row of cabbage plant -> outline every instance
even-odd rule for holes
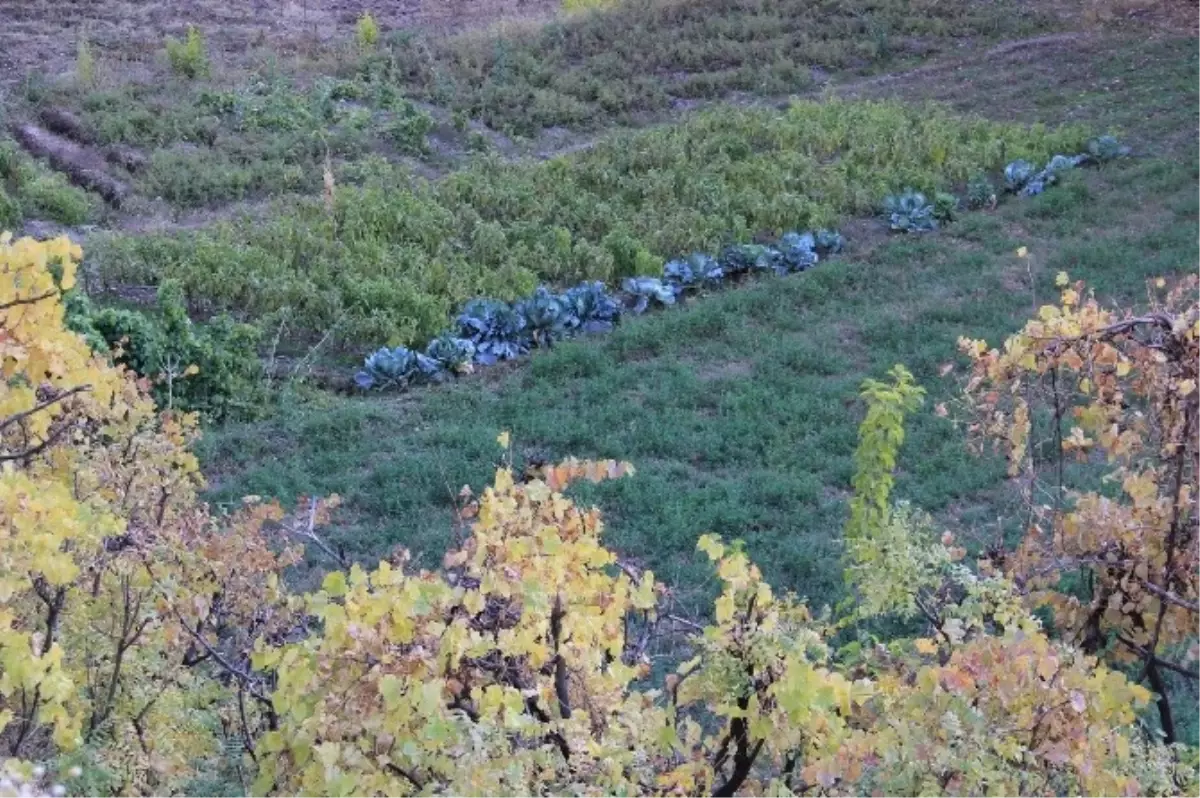
[[[552,346],[554,342],[580,334],[610,331],[625,312],[640,314],[651,308],[675,305],[687,291],[719,287],[754,273],[790,274],[804,271],[843,248],[845,239],[836,231],[822,230],[814,232],[788,232],[771,245],[738,244],[727,247],[717,258],[702,252],[666,263],[661,277],[642,276],[625,279],[619,292],[611,293],[602,282],[584,282],[559,294],[540,286],[531,297],[511,303],[492,299],[477,299],[468,303],[456,318],[454,327],[428,343],[424,353],[404,347],[382,348],[369,355],[354,380],[363,389],[403,389],[415,383],[439,381],[474,368],[520,357],[534,348]],[[1131,154],[1114,136],[1103,136],[1090,140],[1087,151],[1073,156],[1055,155],[1041,170],[1027,160],[1012,161],[1004,170],[1005,190],[1023,196],[1036,196],[1055,183],[1062,172],[1083,165],[1107,162]],[[921,192],[910,190],[885,198],[884,209],[892,231],[928,232],[954,217],[961,203],[955,195],[938,192],[931,203]],[[986,177],[978,177],[968,187],[968,206],[974,208],[996,203],[996,192]]]
[[[1004,188],[1009,193],[1027,197],[1038,195],[1057,182],[1062,173],[1080,166],[1105,163],[1130,154],[1130,148],[1121,144],[1114,136],[1108,135],[1092,139],[1088,144],[1087,151],[1073,156],[1056,154],[1040,170],[1035,164],[1023,159],[1011,162],[1004,168]],[[953,194],[937,193],[931,201],[922,193],[909,188],[901,193],[887,196],[883,203],[883,209],[892,230],[898,232],[928,232],[953,219],[961,203]],[[967,205],[973,209],[995,204],[997,195],[994,186],[983,176],[978,176],[968,186]]]
[[[688,291],[719,287],[754,273],[793,274],[815,266],[820,259],[843,250],[844,238],[836,231],[822,230],[814,232],[788,232],[773,245],[743,244],[728,246],[717,258],[701,252],[666,263],[661,277],[635,277],[624,280],[620,291],[610,293],[602,282],[584,282],[559,294],[540,286],[532,296],[512,303],[483,298],[470,301],[456,318],[452,328],[430,342],[422,352],[401,346],[380,349],[366,357],[363,368],[355,376],[355,383],[362,389],[404,389],[414,384],[439,382],[453,375],[471,371],[474,365],[489,365],[520,357],[534,348],[552,346],[554,342],[582,334],[607,332],[617,324],[624,313],[640,314],[654,307],[676,305]]]

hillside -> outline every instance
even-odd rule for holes
[[[71,794],[794,794],[1171,793],[1195,787],[1197,754],[1195,338],[1200,112],[1196,8],[1173,0],[1032,3],[1024,0],[626,0],[589,4],[538,0],[18,3],[0,24],[0,230],[82,244],[82,254],[0,242],[11,289],[0,301],[6,357],[0,514],[15,532],[3,541],[0,655],[15,680],[0,685],[0,752],[55,776]]]

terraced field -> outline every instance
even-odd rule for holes
[[[498,435],[509,432],[517,471],[571,456],[632,461],[638,476],[572,490],[605,511],[607,541],[629,569],[651,569],[669,588],[670,611],[686,624],[702,622],[721,586],[695,544],[705,531],[740,540],[777,592],[794,591],[819,610],[848,598],[843,569],[863,382],[904,363],[929,394],[909,418],[894,496],[928,512],[974,555],[1020,539],[1027,498],[997,455],[969,453],[964,443],[962,336],[999,344],[1058,294],[1060,272],[1086,282],[1106,308],[1144,304],[1150,279],[1177,280],[1197,270],[1200,101],[1194,2],[1029,3],[1022,0],[634,0],[570,15],[548,0],[75,3],[7,2],[0,42],[0,227],[44,238],[63,231],[84,244],[83,280],[67,301],[68,324],[152,382],[159,402],[202,412],[205,497],[218,512],[236,509],[249,494],[294,506],[309,496],[340,495],[327,538],[342,560],[373,563],[407,549],[415,566],[436,570],[462,531],[463,486],[479,490],[496,472]],[[538,340],[521,357],[404,390],[358,390],[353,378],[370,351],[427,345],[476,297],[516,302],[543,286],[557,292],[586,279],[616,290],[631,278],[660,277],[668,260],[825,228],[841,230],[846,248],[783,276],[768,269],[719,290],[697,277],[683,301],[640,315],[627,312],[609,333]],[[1131,152],[1068,171],[1036,197],[1004,190],[1006,164],[1080,152],[1110,133]],[[885,197],[911,188],[948,203],[935,232],[904,234],[884,211]],[[313,550],[290,574],[295,587],[316,588],[329,570],[328,551]],[[1175,719],[1180,740],[1197,745],[1197,712],[1190,706]],[[189,22],[201,33],[194,54],[168,56],[185,39]],[[1172,693],[1195,697],[1195,681],[1168,672]],[[655,653],[656,672],[681,657],[669,647]],[[379,35],[362,32],[368,11]]]

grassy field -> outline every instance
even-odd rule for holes
[[[913,102],[934,101],[963,112],[979,112],[991,118],[1032,123],[1086,122],[1097,128],[1117,131],[1145,156],[1188,157],[1194,146],[1200,114],[1195,95],[1197,75],[1196,38],[1177,31],[1151,31],[1073,32],[1032,39],[1020,46],[1002,47],[977,57],[963,57],[930,64],[907,73],[863,80],[835,88],[841,96],[901,98]]]
[[[889,238],[881,222],[861,220],[848,225],[850,252],[810,272],[703,298],[688,307],[632,321],[604,340],[576,342],[450,386],[384,399],[349,399],[326,395],[284,407],[271,421],[214,430],[204,442],[204,460],[217,502],[248,494],[341,493],[348,499],[338,542],[371,557],[401,542],[433,566],[450,535],[454,495],[463,484],[484,485],[496,460],[495,435],[510,428],[521,452],[544,457],[595,456],[631,459],[641,468],[636,479],[601,488],[595,498],[608,509],[616,549],[652,567],[691,598],[706,591],[693,540],[706,529],[745,538],[774,581],[824,602],[837,599],[840,581],[837,561],[859,411],[855,399],[859,383],[898,362],[907,364],[932,393],[924,413],[915,418],[900,477],[901,494],[980,535],[991,535],[1010,498],[997,463],[968,457],[959,434],[931,408],[954,394],[956,372],[941,378],[940,366],[955,360],[955,341],[962,334],[998,342],[1053,294],[1052,281],[1059,269],[1090,282],[1106,300],[1137,302],[1147,276],[1184,273],[1196,266],[1197,160],[1194,148],[1196,40],[1165,36],[1133,49],[1125,38],[1086,38],[1075,44],[1080,66],[1050,83],[1045,60],[1024,54],[1011,66],[1016,80],[995,104],[974,91],[973,76],[1005,64],[978,64],[948,80],[918,74],[891,82],[888,93],[914,99],[937,98],[966,110],[986,110],[1003,118],[1085,121],[1098,127],[1125,128],[1139,148],[1134,159],[1078,173],[1039,198],[1007,201],[997,212],[971,213],[935,236]],[[1030,248],[1033,272],[1013,254],[1019,245]]]
[[[612,545],[679,587],[688,604],[706,592],[704,563],[693,554],[694,540],[705,530],[743,538],[774,584],[797,590],[819,603],[838,599],[841,581],[838,558],[859,411],[855,403],[858,385],[898,362],[907,364],[931,393],[925,412],[914,418],[901,469],[899,494],[981,536],[991,536],[1009,498],[998,462],[968,456],[960,435],[931,408],[954,395],[955,376],[939,377],[941,364],[955,361],[955,342],[960,334],[1000,341],[1041,301],[1054,297],[1053,277],[1061,269],[1092,283],[1104,299],[1138,299],[1149,276],[1185,272],[1196,260],[1196,163],[1141,159],[1074,177],[1042,198],[1010,203],[997,213],[972,214],[938,237],[890,240],[805,273],[705,298],[686,308],[632,321],[604,340],[572,342],[505,371],[393,399],[324,399],[284,410],[268,423],[227,427],[209,434],[203,453],[216,501],[234,501],[243,494],[339,493],[346,497],[346,516],[336,540],[357,554],[374,556],[401,542],[432,567],[452,535],[453,498],[462,484],[484,485],[498,456],[493,438],[503,429],[511,429],[520,455],[629,458],[641,469],[637,477],[589,493],[609,514]],[[1013,251],[1024,244],[1032,250],[1033,280]]]
[[[615,121],[624,123],[699,99],[721,98],[737,91],[752,96],[776,96],[808,90],[833,76],[900,68],[965,45],[975,46],[1052,29],[1058,20],[1028,4],[1012,2],[980,3],[812,0],[704,0],[700,2],[632,0],[600,14],[586,14],[535,29],[500,35],[473,32],[428,44],[409,37],[397,37],[385,57],[400,81],[413,93],[461,111],[507,133],[530,135],[550,126],[606,126]]]

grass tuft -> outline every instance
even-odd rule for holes
[[[168,36],[165,46],[170,68],[175,74],[191,79],[206,77],[209,73],[209,63],[206,46],[203,35],[195,26],[189,24],[185,40],[181,41]]]

